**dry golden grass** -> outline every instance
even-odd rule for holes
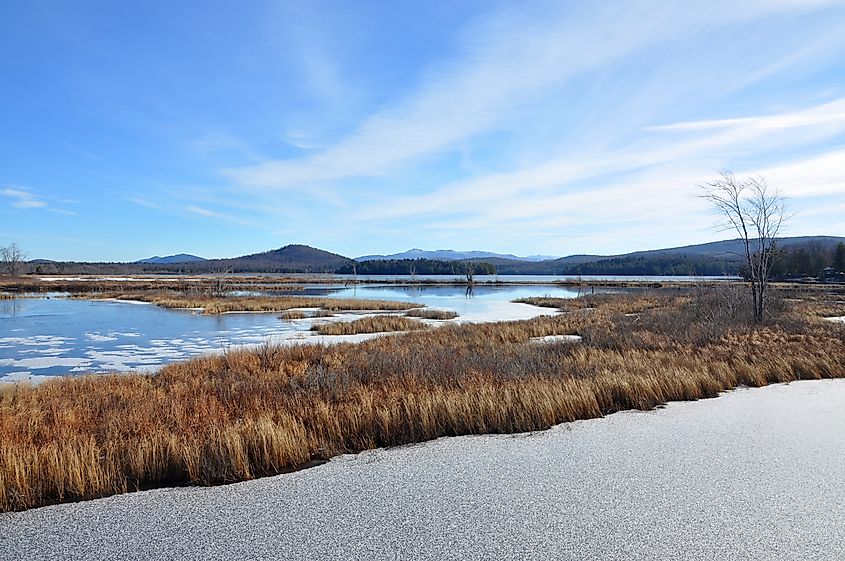
[[[319,309],[314,311],[310,312],[309,317],[315,318],[319,318],[334,317],[336,314],[328,310]]]
[[[548,296],[542,296],[538,297],[524,297],[513,300],[514,303],[521,303],[528,304],[540,307],[558,309],[562,309],[565,305],[568,299]]]
[[[279,318],[283,320],[287,321],[303,319],[309,316],[305,312],[297,310],[291,310],[280,314]]]
[[[402,302],[359,299],[347,299],[300,296],[286,296],[282,297],[270,296],[218,297],[199,294],[195,295],[169,291],[142,291],[126,293],[107,292],[96,295],[97,298],[131,300],[153,303],[159,307],[173,309],[193,309],[202,310],[204,314],[217,314],[231,312],[278,312],[301,308],[319,308],[325,311],[402,311],[420,307],[420,304]],[[84,294],[79,297],[92,298],[92,294]]]
[[[565,421],[592,418],[628,408],[647,409],[669,401],[710,397],[737,385],[759,386],[775,382],[845,375],[845,328],[788,310],[769,324],[755,329],[710,309],[720,299],[607,297],[590,311],[509,323],[453,325],[353,344],[277,347],[238,351],[171,364],[157,374],[72,378],[45,383],[38,387],[18,386],[0,389],[0,510],[24,509],[55,502],[123,492],[141,487],[179,483],[215,484],[252,478],[341,453],[416,442],[449,435],[534,431]],[[530,337],[573,333],[583,336],[583,344],[529,345]]]
[[[623,294],[601,293],[599,294],[589,294],[576,298],[566,298],[546,296],[534,297],[526,297],[512,300],[516,303],[521,303],[568,312],[592,309],[598,307],[612,304],[617,312],[634,313],[654,308],[661,305],[665,305],[666,300],[665,296],[643,294],[627,296]]]
[[[432,320],[447,320],[456,318],[460,315],[455,312],[450,310],[443,310],[423,308],[409,310],[405,314],[405,316]]]
[[[381,315],[361,318],[351,321],[316,324],[310,328],[322,335],[347,335],[405,331],[424,329],[428,326],[418,321],[397,315]]]
[[[118,276],[104,278],[95,276],[76,275],[68,277],[60,277],[42,281],[40,277],[26,277],[14,279],[0,276],[0,290],[12,290],[31,293],[46,292],[62,292],[78,294],[93,294],[107,292],[132,292],[165,290],[197,294],[209,294],[222,290],[271,290],[275,292],[302,290],[302,280],[285,277],[266,276],[262,277],[240,276],[222,277],[208,276],[179,276],[163,275],[155,277],[143,275],[127,275],[125,279]]]

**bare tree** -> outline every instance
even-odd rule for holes
[[[767,299],[768,282],[777,248],[777,237],[787,217],[784,208],[784,197],[775,189],[770,188],[763,177],[751,177],[744,179],[737,179],[731,171],[723,170],[715,181],[700,186],[705,193],[701,196],[711,203],[721,216],[723,229],[736,231],[739,235],[743,250],[737,254],[743,259],[750,283],[753,306],[753,315],[755,323],[764,321]]]
[[[0,259],[3,264],[3,268],[9,275],[14,277],[18,275],[22,264],[26,258],[26,254],[18,247],[16,243],[13,243],[6,247],[0,248]]]
[[[217,297],[221,297],[226,295],[227,275],[232,274],[232,268],[224,266],[216,266],[212,268],[212,282],[211,295]]]

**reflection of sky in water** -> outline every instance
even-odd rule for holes
[[[431,308],[453,310],[459,314],[458,321],[498,321],[534,318],[539,313],[553,313],[548,309],[542,310],[533,306],[511,303],[515,299],[533,296],[548,296],[562,298],[573,298],[579,296],[579,288],[542,285],[528,286],[475,286],[469,295],[466,286],[447,286],[390,285],[386,286],[361,286],[321,289],[323,295],[340,298],[357,298],[416,302]],[[580,294],[591,293],[592,289],[581,290]],[[612,291],[595,289],[595,293]]]
[[[475,282],[514,282],[542,284],[563,281],[629,281],[652,282],[690,282],[739,279],[735,276],[669,276],[627,275],[474,275]],[[374,281],[415,281],[428,280],[442,282],[448,282],[452,280],[459,283],[465,280],[464,274],[442,275],[386,275],[316,274],[304,273],[302,274],[270,274],[266,276],[283,276],[296,278],[311,279],[315,277],[323,277],[350,281],[354,279]]]
[[[310,321],[282,321],[277,313],[239,313],[208,316],[192,311],[162,309],[152,305],[109,301],[92,301],[57,298],[43,299],[0,300],[0,380],[28,379],[33,376],[130,370],[151,370],[172,361],[223,350],[228,347],[309,337]],[[332,297],[405,301],[420,303],[432,308],[454,310],[460,315],[457,321],[489,321],[523,319],[553,312],[532,306],[512,303],[513,299],[530,296],[576,297],[579,290],[550,286],[515,286],[501,287],[477,286],[469,296],[464,286],[391,286],[309,287],[304,292]]]

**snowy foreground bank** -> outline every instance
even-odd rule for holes
[[[841,559],[845,540],[845,407],[845,380],[824,380],[738,390],[713,400],[673,403],[657,411],[618,413],[603,419],[575,422],[535,434],[444,438],[430,443],[340,457],[314,469],[221,487],[162,489],[0,515],[0,559],[369,559]]]

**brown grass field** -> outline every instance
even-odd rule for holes
[[[131,300],[151,303],[163,308],[176,309],[195,309],[202,310],[204,314],[217,314],[231,312],[282,312],[299,308],[318,308],[327,312],[344,311],[402,311],[420,307],[423,305],[405,302],[353,299],[326,298],[303,296],[251,296],[245,297],[223,296],[218,297],[200,294],[187,294],[182,292],[157,290],[146,292],[142,291],[126,293],[111,292],[77,295],[76,297],[87,298]]]
[[[363,334],[419,330],[427,328],[425,324],[413,319],[402,316],[390,315],[382,315],[361,318],[351,321],[315,324],[310,329],[322,335],[344,335]]]
[[[845,327],[815,318],[818,309],[839,309],[840,304],[809,300],[773,302],[773,315],[764,326],[750,327],[737,292],[708,290],[684,295],[615,296],[562,302],[562,315],[508,323],[453,325],[378,338],[365,343],[264,348],[240,350],[168,365],[154,375],[135,374],[61,379],[32,388],[22,385],[0,389],[0,510],[10,511],[164,485],[211,485],[255,478],[342,453],[417,442],[450,435],[536,431],[566,421],[594,418],[624,409],[649,409],[668,401],[707,398],[740,385],[755,386],[795,380],[845,376]],[[580,334],[583,343],[531,345],[528,338],[556,334]]]

